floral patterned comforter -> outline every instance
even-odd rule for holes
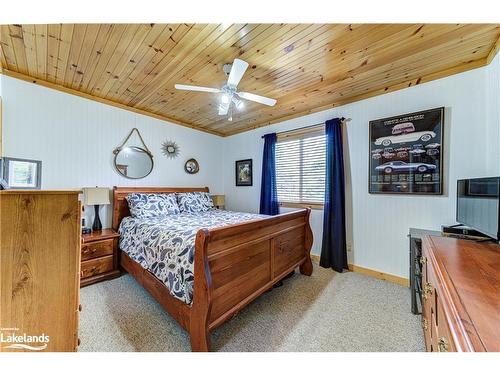
[[[195,238],[198,230],[204,228],[209,229],[264,218],[265,215],[227,211],[214,209],[205,212],[191,213],[183,212],[179,214],[158,218],[139,218],[127,217],[123,219],[119,227],[120,239],[119,243],[120,249],[126,253],[143,267],[151,272],[167,286],[173,296],[188,304],[192,302],[193,291]]]

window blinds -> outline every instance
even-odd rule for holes
[[[324,203],[325,177],[326,151],[326,137],[323,132],[315,132],[308,134],[303,134],[298,137],[288,137],[278,141],[276,145],[276,175],[278,196],[279,202],[298,203]]]

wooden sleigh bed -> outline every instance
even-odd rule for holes
[[[210,332],[237,314],[241,309],[265,292],[272,289],[273,285],[299,267],[302,274],[310,276],[313,270],[310,255],[313,239],[309,222],[310,208],[253,221],[214,229],[202,229],[197,232],[195,243],[193,300],[190,306],[171,295],[166,285],[138,263],[133,260],[124,252],[120,251],[120,266],[135,278],[190,335],[191,347],[193,351],[210,351]],[[130,215],[126,196],[131,193],[170,193],[202,191],[207,193],[209,188],[127,187],[115,187],[113,193],[114,197],[113,228],[117,231],[122,219]]]

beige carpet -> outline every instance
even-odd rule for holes
[[[316,266],[312,278],[297,274],[285,281],[283,286],[263,295],[247,307],[239,314],[212,333],[212,350],[217,351],[424,351],[424,346],[419,317],[410,313],[410,292],[407,288],[351,272],[340,274]],[[189,336],[131,276],[125,275],[120,278],[86,287],[81,290],[81,302],[83,306],[80,324],[81,351],[190,351]]]

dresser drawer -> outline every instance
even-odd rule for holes
[[[98,275],[103,273],[108,272],[113,270],[113,257],[114,256],[110,255],[90,260],[83,261],[81,265],[81,278],[85,278]]]
[[[450,328],[446,319],[441,300],[439,298],[437,304],[436,318],[437,324],[436,345],[435,351],[444,352],[455,352],[457,351],[454,343]]]
[[[83,244],[81,248],[81,260],[83,261],[100,257],[113,254],[113,239],[107,239],[107,240],[92,242],[87,244]]]

